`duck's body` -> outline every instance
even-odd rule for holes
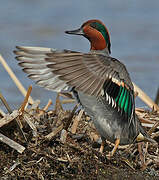
[[[79,93],[79,97],[83,106],[84,107],[86,112],[92,117],[94,124],[96,128],[100,134],[102,138],[102,139],[106,139],[111,142],[116,142],[114,141],[118,138],[120,138],[120,144],[129,144],[133,142],[133,140],[135,140],[137,132],[136,133],[136,129],[134,125],[122,122],[124,121],[124,120],[115,109],[111,107],[111,105],[106,101],[105,103],[105,99],[101,97],[97,100],[95,97],[93,98],[84,94]]]
[[[75,93],[78,100],[84,108],[87,113],[92,117],[94,124],[102,138],[102,139],[106,139],[112,142],[116,142],[116,145],[121,144],[129,144],[135,141],[140,134],[140,140],[151,140],[142,127],[135,113],[134,90],[130,77],[124,65],[119,61],[109,56],[110,52],[110,39],[108,31],[104,24],[98,20],[89,20],[82,25],[79,29],[72,31],[66,31],[66,33],[71,34],[81,35],[87,38],[91,44],[91,51],[88,53],[75,52],[66,50],[62,51],[57,51],[49,48],[29,47],[17,47],[18,51],[14,51],[18,55],[17,59],[22,62],[18,64],[23,67],[24,72],[28,73],[31,79],[36,80],[37,84],[46,88],[47,89],[57,91],[57,92],[70,89]]]

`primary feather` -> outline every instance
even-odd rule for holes
[[[133,105],[134,101],[133,86],[131,80],[127,71],[124,65],[116,59],[109,56],[102,55],[97,53],[82,53],[71,51],[66,50],[62,51],[57,51],[54,49],[49,48],[33,47],[27,47],[17,46],[17,50],[13,52],[17,55],[17,60],[21,62],[18,63],[29,76],[28,77],[36,81],[37,84],[47,89],[56,91],[57,92],[70,89],[70,87],[75,89],[76,91],[80,91],[88,95],[97,97],[102,95],[102,91],[104,91],[105,97],[108,102],[115,108],[123,114],[124,113],[126,121],[131,121],[134,111],[134,107]],[[106,96],[107,93],[108,99]]]

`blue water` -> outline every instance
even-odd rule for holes
[[[147,0],[133,0],[135,1],[128,0],[108,1],[104,0],[96,1],[90,0],[84,1],[66,0],[68,1],[51,0],[7,0],[1,1],[0,12],[0,52],[6,60],[16,75],[25,87],[27,89],[30,84],[33,84],[32,98],[41,100],[41,106],[45,105],[49,98],[54,99],[56,94],[40,88],[34,84],[34,82],[28,79],[18,66],[16,61],[12,52],[15,48],[16,45],[53,47],[59,49],[71,49],[85,52],[89,51],[89,44],[87,40],[82,37],[71,36],[64,34],[64,30],[69,30],[77,28],[86,20],[95,18],[103,21],[109,29],[111,35],[112,49],[112,56],[121,60],[127,67],[133,81],[140,87],[153,99],[155,98],[156,92],[159,86],[159,4],[158,0],[149,1]],[[0,90],[6,98],[12,109],[17,108],[23,100],[23,97],[0,63]],[[137,99],[136,106],[146,106],[138,99]],[[1,101],[0,103],[0,107],[3,109]]]

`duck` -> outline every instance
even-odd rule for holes
[[[50,90],[57,92],[66,92],[68,91],[73,93],[77,101],[92,119],[95,127],[101,137],[102,141],[100,149],[100,153],[104,151],[105,139],[115,144],[112,150],[109,154],[110,157],[114,155],[119,145],[125,145],[145,141],[155,143],[155,141],[148,134],[141,124],[135,112],[135,105],[134,88],[129,74],[124,64],[117,59],[110,56],[111,52],[111,48],[110,35],[107,28],[103,22],[97,19],[93,19],[85,22],[78,29],[74,30],[65,31],[66,34],[84,36],[90,43],[90,51],[86,53],[68,50],[62,50],[60,51],[52,48],[21,46],[16,46],[16,50],[14,52],[18,61],[24,72],[28,74],[28,77],[36,82],[36,84]]]

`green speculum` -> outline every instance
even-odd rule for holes
[[[115,99],[116,102],[120,108],[124,110],[124,112],[128,114],[129,117],[131,114],[132,107],[132,103],[131,96],[129,90],[126,89],[128,88],[120,86],[120,89],[118,94],[116,98]]]

